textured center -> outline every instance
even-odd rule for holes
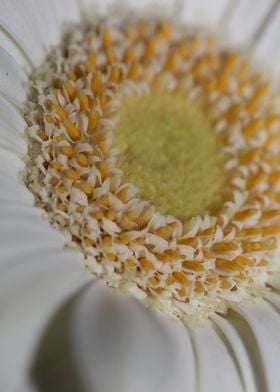
[[[215,135],[207,118],[198,107],[189,102],[185,98],[172,95],[158,95],[152,94],[148,96],[137,96],[129,97],[123,104],[115,132],[115,145],[122,151],[119,157],[118,166],[123,170],[125,182],[131,182],[139,189],[141,198],[151,201],[162,214],[170,214],[183,220],[192,216],[215,210],[221,206],[225,181],[223,166],[224,160],[221,143]]]

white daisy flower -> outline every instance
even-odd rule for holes
[[[277,41],[280,12],[278,1],[229,0],[165,1],[110,1],[76,0],[40,1],[0,0],[0,237],[0,353],[0,389],[4,391],[164,391],[278,392],[280,388],[279,363],[280,352],[279,281],[280,216],[279,169],[280,126]]]

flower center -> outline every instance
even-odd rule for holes
[[[223,160],[221,143],[213,131],[209,121],[199,108],[182,97],[167,94],[161,95],[152,94],[148,96],[133,96],[126,100],[121,110],[118,124],[115,131],[115,142],[121,151],[118,164],[124,174],[124,181],[136,185],[139,189],[141,198],[151,201],[162,214],[173,215],[179,219],[184,220],[192,216],[205,213],[208,209],[212,212],[221,206],[224,186],[225,182],[223,166]]]
[[[119,24],[77,27],[34,75],[30,91],[30,100],[25,109],[30,144],[25,181],[35,195],[37,204],[47,211],[50,222],[66,234],[68,239],[77,245],[84,254],[86,267],[97,277],[106,280],[109,285],[129,293],[177,317],[188,317],[194,313],[208,315],[217,310],[224,311],[231,301],[239,301],[263,294],[269,271],[279,270],[278,258],[280,239],[280,163],[279,159],[280,119],[277,103],[268,83],[239,55],[219,48],[206,33],[183,29],[161,22],[150,20]]]

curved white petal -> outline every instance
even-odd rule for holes
[[[182,20],[187,23],[197,23],[213,27],[223,23],[223,17],[230,3],[230,0],[214,0],[210,1],[206,0],[197,0],[195,1],[183,1],[183,7],[181,15]]]
[[[170,16],[178,16],[178,11],[182,8],[179,0],[153,0],[151,3],[151,0],[140,0],[142,1],[134,0],[106,0],[102,1],[96,0],[80,0],[83,12],[89,10],[93,15],[106,16],[108,12],[112,15],[116,15],[120,14],[124,10],[133,10],[133,13],[142,17],[148,16],[149,17],[158,16],[170,18]]]
[[[250,358],[247,352],[242,340],[242,336],[234,327],[229,321],[227,317],[222,317],[218,315],[213,315],[212,318],[213,323],[213,327],[217,334],[217,335],[224,344],[236,367],[239,377],[239,382],[243,389],[247,392],[255,392],[257,387],[255,378],[254,371],[251,365]]]
[[[25,2],[18,0],[2,0],[1,2],[0,25],[3,30],[16,41],[33,65],[39,65],[45,56],[45,52],[43,48],[43,43],[44,43],[42,34],[38,28],[38,22],[40,21],[35,22],[32,17],[32,10],[25,6]]]
[[[16,42],[27,58],[30,63],[35,66],[40,64],[43,60],[50,45],[57,43],[61,33],[62,23],[68,20],[76,20],[79,16],[79,12],[76,0],[68,0],[70,1],[60,0],[56,1],[52,0],[47,2],[43,0],[25,0],[24,2],[20,0],[1,0],[0,25],[2,29],[11,40]]]
[[[266,300],[272,304],[275,308],[276,310],[280,311],[280,296],[279,292],[275,291],[270,291],[272,292],[267,293],[266,298]]]
[[[42,334],[56,309],[65,301],[69,299],[75,292],[86,284],[89,278],[82,268],[79,257],[76,253],[56,250],[34,255],[29,255],[28,260],[20,257],[16,268],[11,269],[5,273],[1,274],[0,283],[0,307],[1,311],[0,334],[0,345],[1,357],[0,372],[0,390],[7,391],[30,391],[29,384],[29,378],[30,368]],[[21,234],[16,232],[17,237]]]
[[[3,31],[0,26],[0,47],[12,56],[15,60],[22,68],[25,72],[30,72],[32,67],[30,62],[26,56],[24,52],[14,39],[4,30]]]
[[[271,13],[266,25],[264,26],[262,31],[255,45],[254,51],[254,55],[256,59],[278,73],[279,76],[279,72],[280,59],[279,48],[280,21],[280,7],[278,2],[275,2],[275,6]]]
[[[26,98],[26,92],[24,88],[23,83],[27,80],[27,76],[25,72],[9,53],[0,47],[0,93],[6,98],[17,105],[24,102]]]
[[[17,160],[17,157],[14,157],[8,154],[8,152],[12,152],[17,154],[22,157],[26,150],[26,144],[23,138],[24,130],[26,126],[25,122],[20,113],[18,109],[17,109],[3,97],[2,98],[0,94],[0,154],[1,164],[7,161]],[[2,164],[0,168],[4,169],[3,168]]]
[[[161,323],[152,314],[136,301],[106,289],[103,283],[99,283],[88,288],[84,294],[78,299],[73,316],[73,330],[74,358],[77,367],[81,373],[84,386],[86,391],[96,391],[100,392],[113,391],[117,392],[130,391],[136,392],[147,391],[151,392],[166,391],[166,384],[172,372],[172,346],[168,336]]]
[[[275,371],[279,364],[279,319],[266,303],[260,306],[250,305],[238,313],[231,311],[227,317],[215,316],[206,326],[193,328],[144,309],[142,305],[136,301],[125,297],[106,288],[102,282],[97,282],[83,290],[72,304],[66,322],[60,327],[52,321],[49,333],[40,339],[41,352],[47,351],[42,358],[33,358],[33,376],[38,384],[62,390],[66,387],[65,380],[58,377],[69,370],[69,366],[73,367],[75,374],[67,376],[80,387],[76,390],[105,392],[113,390],[117,392],[126,390],[136,392],[144,390],[151,392],[159,390],[163,392],[183,391],[198,392],[236,391],[249,392],[279,392],[279,381]],[[66,350],[64,339],[58,339],[62,329],[68,335]],[[66,357],[71,352],[72,363],[67,363]],[[54,360],[59,353],[59,362]],[[261,316],[266,317],[266,321],[261,320]],[[51,347],[46,347],[47,341]],[[277,346],[272,351],[272,345]],[[62,311],[58,311],[57,318]],[[52,340],[58,344],[51,344]]]
[[[264,21],[267,14],[270,10],[275,0],[267,0],[258,2],[257,6],[254,6],[254,2],[251,0],[234,1],[234,5],[231,11],[230,15],[228,15],[227,28],[229,31],[232,42],[236,45],[240,45],[244,47],[248,46],[254,38],[254,37],[263,21]]]
[[[244,308],[240,308],[235,312],[231,312],[226,319],[232,324],[239,334],[250,359],[254,374],[258,390],[266,392],[276,392],[280,390],[280,376],[279,372],[280,356],[280,315],[279,310],[266,301],[262,300],[258,300],[255,304]]]
[[[189,328],[190,334],[192,339],[194,355],[196,359],[196,386],[194,390],[198,390],[202,392],[222,391],[233,392],[241,392],[243,389],[239,374],[239,370],[234,359],[228,351],[228,348],[220,338],[220,337],[211,325],[208,325],[199,329]]]
[[[280,274],[279,272],[275,272],[269,276],[268,279],[268,284],[273,288],[279,291],[280,287]]]
[[[168,333],[172,345],[171,350],[173,368],[168,384],[167,382],[168,392],[179,391],[194,391],[196,390],[198,363],[194,351],[193,343],[189,331],[184,324],[175,320],[171,320],[160,314],[158,316],[163,326]]]
[[[63,22],[75,22],[79,20],[80,14],[80,7],[83,0],[50,0],[49,2],[51,3],[53,8],[54,8],[55,14],[60,24],[60,29],[62,26]],[[41,0],[42,3],[45,0]]]

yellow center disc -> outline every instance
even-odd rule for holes
[[[151,94],[147,96],[136,96],[128,98],[121,109],[120,118],[114,134],[115,143],[121,150],[118,165],[124,172],[124,182],[130,182],[139,188],[141,198],[151,201],[161,213],[173,215],[179,219],[183,220],[210,210],[211,212],[221,206],[225,178],[223,166],[222,146],[205,115],[194,105],[185,98],[166,94],[162,95]]]

